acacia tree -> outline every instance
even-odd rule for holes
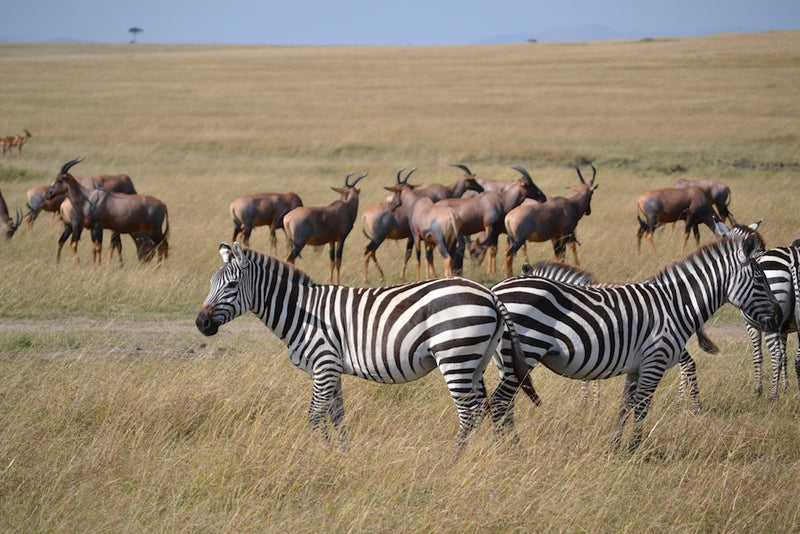
[[[127,31],[132,34],[132,38],[130,42],[135,44],[136,40],[136,35],[141,32],[143,32],[144,31],[140,28],[136,27],[132,27]]]

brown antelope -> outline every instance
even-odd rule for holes
[[[513,185],[514,181],[482,178],[477,177],[466,165],[460,164],[455,164],[452,166],[459,168],[465,173],[465,177],[470,177],[476,181],[485,191],[491,191],[499,193],[503,192],[506,189]]]
[[[23,134],[15,136],[10,136],[0,139],[0,144],[3,149],[3,153],[10,152],[14,147],[18,147],[18,154],[21,154],[22,147],[28,140],[32,135],[27,129],[23,129]]]
[[[61,203],[66,197],[66,192],[56,195],[49,199],[45,198],[50,185],[49,184],[33,187],[27,191],[27,206],[29,211],[25,214],[25,220],[30,228],[40,211],[47,211],[57,215]],[[129,194],[136,194],[137,192],[130,177],[126,173],[117,175],[100,175],[88,177],[74,177],[77,181],[87,189],[103,189],[107,191]]]
[[[652,190],[644,193],[637,198],[637,206],[639,226],[637,233],[637,249],[640,249],[643,234],[649,243],[655,255],[656,251],[652,238],[655,229],[661,224],[685,220],[685,228],[681,251],[684,252],[689,236],[689,232],[693,231],[696,242],[699,246],[699,224],[704,223],[710,228],[712,232],[716,232],[715,213],[704,191],[697,187],[687,187],[683,188],[671,188]]]
[[[83,217],[83,226],[91,229],[91,236],[93,244],[93,262],[101,263],[103,229],[106,228],[118,233],[135,234],[142,231],[148,234],[158,252],[159,261],[168,257],[168,243],[167,239],[169,231],[168,213],[166,205],[155,197],[137,194],[120,194],[98,189],[86,188],[68,172],[71,167],[84,160],[77,157],[63,165],[47,194],[48,199],[65,191],[73,207]]]
[[[451,208],[434,203],[431,199],[416,193],[414,186],[405,182],[386,189],[394,193],[390,203],[393,209],[397,210],[404,206],[407,214],[410,233],[416,254],[416,280],[420,281],[421,259],[421,243],[425,243],[426,259],[426,274],[428,278],[436,276],[433,260],[433,248],[437,247],[444,259],[445,267],[445,276],[453,276],[452,252],[458,237],[458,228],[460,224],[457,216]]]
[[[11,220],[7,205],[1,191],[0,193],[0,229],[4,234],[6,239],[10,239],[21,224],[22,218],[22,212],[21,208],[17,208],[16,213],[16,220]]]
[[[28,190],[26,194],[27,198],[27,205],[28,211],[24,217],[27,227],[31,228],[33,223],[36,219],[41,211],[50,212],[53,217],[58,213],[61,202],[66,198],[66,194],[58,195],[50,199],[46,199],[46,193],[50,186],[48,184],[34,187]]]
[[[287,213],[284,217],[284,230],[289,241],[290,251],[285,261],[293,264],[305,245],[318,246],[328,244],[330,261],[330,281],[335,283],[339,284],[344,241],[351,231],[357,215],[360,190],[355,187],[362,178],[367,177],[367,173],[360,174],[351,184],[348,179],[355,173],[351,172],[346,174],[343,188],[331,188],[341,195],[340,199],[326,206],[318,207],[301,206]]]
[[[455,211],[460,222],[459,233],[462,242],[459,246],[458,258],[456,268],[460,268],[463,257],[463,245],[467,236],[483,232],[484,237],[477,246],[483,249],[488,249],[489,253],[488,274],[493,275],[496,270],[496,257],[497,243],[499,235],[505,232],[504,218],[509,211],[522,203],[524,199],[529,198],[539,202],[545,202],[547,197],[535,184],[527,170],[520,166],[510,166],[522,175],[519,179],[501,192],[489,191],[484,191],[470,198],[452,199],[447,199],[437,202],[437,205],[447,206]]]
[[[58,241],[56,262],[59,263],[63,245],[72,235],[71,247],[75,261],[80,264],[80,260],[77,251],[77,246],[82,230],[86,226],[85,221],[81,214],[74,209],[69,198],[65,198],[59,207],[59,215],[63,224],[63,229]],[[155,245],[146,232],[141,231],[130,235],[137,249],[137,256],[140,261],[145,262],[151,260],[155,250]],[[119,261],[122,266],[122,246],[121,237],[118,232],[112,232],[109,264],[113,258],[114,250],[118,250]],[[91,225],[86,228],[91,229]]]
[[[552,197],[542,204],[527,200],[507,213],[505,220],[505,226],[508,237],[508,245],[505,253],[504,268],[507,277],[512,276],[514,255],[526,241],[535,242],[552,241],[555,260],[563,262],[566,254],[566,248],[569,244],[576,265],[580,265],[577,253],[575,230],[580,219],[591,214],[591,203],[593,192],[598,188],[595,184],[596,170],[592,164],[593,175],[588,183],[584,180],[579,167],[575,167],[581,184],[571,188],[576,192],[571,198]]]
[[[263,193],[243,195],[233,200],[230,205],[230,212],[234,226],[232,241],[236,241],[240,233],[243,237],[242,241],[245,246],[249,247],[249,239],[254,228],[258,226],[270,226],[270,244],[273,251],[277,250],[277,241],[276,230],[284,227],[284,216],[290,211],[303,205],[301,198],[293,192],[285,193]]]
[[[708,180],[701,180],[693,181],[681,179],[674,184],[674,188],[698,187],[703,190],[712,205],[716,208],[720,221],[725,222],[728,218],[731,224],[735,225],[736,221],[728,209],[731,194],[729,186],[719,182]]]
[[[407,239],[403,268],[401,274],[401,278],[405,279],[406,268],[414,246],[408,221],[408,215],[407,206],[400,206],[393,209],[390,200],[373,206],[364,212],[362,219],[362,229],[369,241],[364,250],[363,281],[367,283],[369,259],[373,260],[379,272],[381,281],[385,280],[383,271],[380,266],[375,254],[376,250],[385,239],[391,239],[396,240]],[[468,190],[481,192],[482,188],[471,175],[464,175],[449,186],[435,184],[425,187],[418,187],[414,190],[417,196],[430,198],[434,202],[446,198],[458,198]],[[401,181],[401,175],[404,169],[397,171],[396,185],[407,184],[408,178],[417,168],[412,168]]]

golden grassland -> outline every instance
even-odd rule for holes
[[[723,351],[715,357],[688,346],[697,360],[704,411],[695,416],[674,407],[678,371],[668,372],[645,423],[648,434],[639,452],[612,453],[609,446],[621,379],[604,381],[600,405],[583,411],[578,408],[578,384],[539,370],[534,377],[545,402],[539,409],[520,399],[517,418],[522,444],[517,451],[494,443],[488,423],[460,459],[454,458],[455,410],[438,373],[407,386],[380,386],[346,376],[344,387],[351,449],[345,454],[323,444],[304,426],[311,381],[287,362],[285,347],[252,317],[241,318],[212,338],[201,337],[192,324],[219,261],[217,244],[232,237],[228,202],[246,192],[295,190],[308,206],[331,203],[346,171],[370,172],[361,185],[361,210],[382,200],[399,167],[419,167],[412,181],[449,183],[459,175],[452,163],[465,163],[481,176],[514,179],[510,164],[524,165],[548,196],[569,195],[577,162],[592,160],[599,171],[591,215],[578,225],[581,263],[604,280],[622,282],[645,278],[680,257],[680,229],[656,234],[657,255],[635,249],[635,197],[683,178],[723,180],[733,188],[732,211],[743,223],[763,219],[762,232],[769,246],[789,244],[800,232],[796,187],[800,168],[800,31],[687,39],[459,47],[241,47],[78,44],[0,44],[0,136],[28,129],[33,135],[21,153],[0,160],[0,188],[11,210],[24,205],[27,188],[51,182],[61,164],[77,156],[86,157],[74,174],[129,173],[140,191],[163,199],[170,208],[170,258],[162,265],[135,263],[132,240],[124,239],[126,264],[93,267],[87,232],[79,246],[80,266],[66,248],[60,267],[54,263],[60,224],[44,216],[0,246],[0,360],[0,516],[10,531],[278,531],[282,532],[583,531],[775,532],[798,529],[798,396],[792,372],[789,390],[774,404],[753,396],[749,345],[737,311],[728,305],[712,319],[709,331]],[[359,286],[364,239],[358,221],[346,244],[342,282]],[[297,264],[322,283],[328,279],[327,252],[307,249]],[[391,283],[398,283],[402,246],[388,242],[377,251]],[[466,275],[489,285],[501,277],[486,275],[484,266],[467,266]],[[250,244],[266,251],[268,231],[256,228]],[[550,257],[549,243],[529,246],[531,259]]]

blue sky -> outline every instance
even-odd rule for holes
[[[800,0],[496,0],[492,1],[438,0],[397,0],[390,2],[362,0],[218,0],[211,2],[204,0],[8,0],[0,9],[0,41],[40,41],[61,40],[97,42],[126,42],[130,39],[129,28],[135,26],[143,29],[136,41],[147,43],[313,44],[400,45],[470,44],[493,41],[519,41],[532,38],[542,41],[580,40],[613,38],[680,37],[723,32],[746,32],[800,28]]]

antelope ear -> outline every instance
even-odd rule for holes
[[[224,263],[229,263],[231,259],[231,255],[232,253],[230,245],[226,242],[222,242],[219,246],[219,252],[222,257]]]
[[[233,255],[235,260],[239,263],[242,268],[247,268],[249,261],[244,254],[244,250],[239,242],[234,242],[233,247]]]

